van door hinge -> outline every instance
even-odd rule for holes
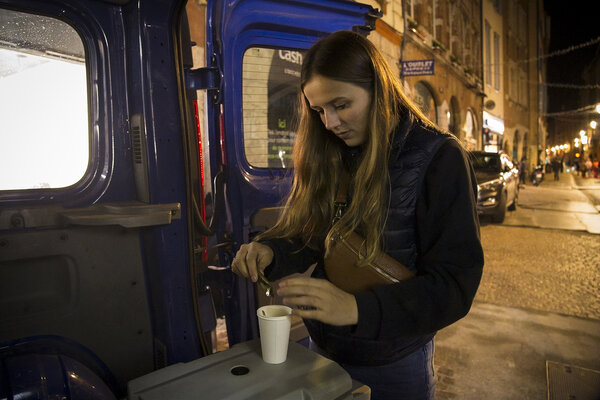
[[[186,88],[193,90],[217,90],[220,88],[221,76],[219,69],[216,67],[204,67],[200,68],[187,70],[186,75]]]

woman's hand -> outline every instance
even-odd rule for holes
[[[342,326],[343,325],[355,325],[358,321],[358,310],[356,300],[354,295],[343,291],[326,280],[322,279],[300,277],[287,279],[280,282],[277,294],[283,297],[283,303],[292,307],[294,313],[303,318],[314,319],[332,325]],[[296,308],[299,306],[303,307],[300,309]]]
[[[258,272],[262,273],[267,266],[272,262],[274,255],[272,250],[269,246],[256,242],[250,242],[252,243],[242,245],[238,251],[232,263],[232,271],[237,274],[251,279],[255,283],[258,278]]]

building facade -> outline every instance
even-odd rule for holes
[[[530,166],[545,162],[546,128],[542,116],[546,109],[546,92],[542,84],[546,74],[542,56],[547,50],[549,37],[542,0],[391,0],[368,0],[371,5],[382,9],[383,17],[375,33],[387,39],[387,45],[398,42],[400,57],[397,49],[388,51],[389,59],[397,64],[407,92],[435,123],[455,134],[469,150],[505,151],[515,162],[525,158]],[[421,75],[412,75],[414,68],[409,68],[410,76],[401,67],[412,62],[418,67],[426,62],[432,64],[432,68],[420,70]]]
[[[526,0],[508,0],[503,2],[504,52],[505,59],[504,68],[504,97],[505,129],[503,149],[516,160],[526,158],[529,167],[539,164],[544,164],[546,157],[546,128],[541,117],[547,108],[545,90],[540,89],[545,78],[545,68],[541,57],[548,47],[549,34],[546,28],[545,18],[543,8],[543,1],[539,0],[532,1]]]
[[[588,157],[595,159],[600,159],[600,91],[597,86],[600,81],[600,45],[597,49],[594,57],[584,70],[583,78],[587,88],[582,96],[583,106],[587,106],[586,113],[581,122],[582,130],[588,131]]]
[[[484,94],[483,90],[481,57],[482,51],[481,0],[441,1],[434,0],[424,1],[411,0],[403,2],[399,0],[389,1],[370,0],[366,2],[383,11],[383,16],[377,24],[376,32],[369,36],[384,52],[391,64],[395,66],[407,93],[433,122],[456,135],[468,150],[482,149],[482,118]]]
[[[485,97],[483,114],[482,118],[483,122],[482,138],[484,150],[491,151],[506,150],[504,119],[504,84],[505,80],[503,43],[504,44],[502,6],[500,1],[488,0],[482,0],[483,35],[483,76]],[[517,155],[508,153],[513,159],[517,159]]]
[[[547,117],[548,130],[551,134],[548,143],[548,155],[552,156],[561,146],[566,147],[563,160],[567,166],[578,165],[589,158],[594,159],[600,158],[600,91],[598,87],[600,80],[600,47],[598,47],[593,58],[583,69],[583,86],[579,89],[575,103],[566,109],[550,113]]]

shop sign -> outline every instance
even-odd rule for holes
[[[287,50],[278,50],[273,53],[268,80],[268,158],[268,166],[272,168],[289,168],[293,165],[292,156],[292,149],[296,133],[296,125],[295,127],[298,94],[298,84],[303,56],[302,52]]]
[[[402,61],[402,76],[415,76],[430,75],[434,75],[434,59],[427,59],[423,60]]]

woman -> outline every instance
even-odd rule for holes
[[[476,185],[472,168],[459,142],[452,136],[436,129],[402,92],[401,85],[380,53],[366,38],[348,31],[340,31],[318,41],[305,55],[301,73],[302,107],[300,124],[294,149],[294,182],[283,213],[275,226],[251,243],[241,246],[232,265],[234,271],[255,281],[261,271],[272,281],[317,265],[311,277],[290,278],[281,282],[277,293],[303,318],[311,337],[311,347],[341,364],[353,378],[369,386],[372,391],[372,399],[432,399],[434,395],[432,356],[434,332],[463,317],[469,310],[481,277],[483,261],[475,203]],[[350,174],[349,207],[332,228],[344,235],[356,230],[364,237],[367,261],[384,251],[416,273],[417,277],[397,283],[376,286],[365,292],[354,294],[345,292],[328,281],[322,264],[332,226],[336,190],[343,168]]]

